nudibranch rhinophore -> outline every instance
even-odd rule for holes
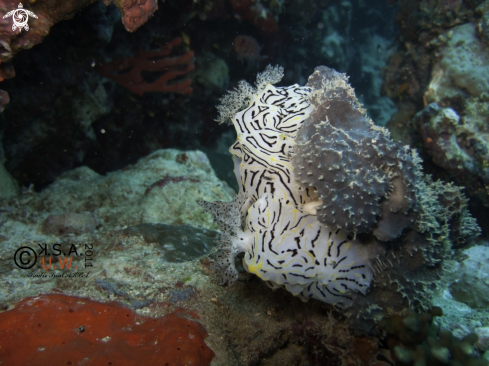
[[[244,82],[240,82],[238,91],[233,91],[221,100],[222,105],[218,107],[221,114],[220,121],[230,117],[236,129],[237,139],[230,149],[234,163],[234,170],[239,186],[239,192],[232,202],[200,202],[206,211],[212,213],[222,232],[219,249],[214,266],[220,274],[219,282],[231,285],[238,277],[234,262],[236,255],[244,251],[243,265],[248,272],[256,274],[272,288],[284,288],[304,301],[313,298],[344,308],[350,306],[357,292],[365,294],[373,277],[366,248],[356,241],[351,233],[339,228],[328,227],[317,220],[315,206],[322,204],[314,188],[301,186],[296,180],[292,159],[298,131],[313,111],[309,98],[312,88],[295,85],[284,87],[275,87],[271,85],[283,77],[283,68],[269,66],[264,72],[258,75],[256,89]],[[248,101],[248,106],[239,111],[244,103]]]

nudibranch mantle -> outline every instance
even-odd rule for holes
[[[282,198],[278,198],[269,193],[265,193],[249,208],[246,225],[246,232],[253,235],[252,247],[246,251],[243,261],[245,269],[261,278],[272,288],[283,287],[304,301],[313,298],[342,307],[350,306],[355,290],[365,294],[372,279],[372,274],[368,267],[366,248],[355,242],[349,234],[340,229],[333,231],[318,221],[315,215],[311,215],[302,211]]]
[[[312,89],[296,85],[276,88],[269,83],[263,91],[259,92],[249,103],[248,107],[234,116],[233,121],[237,134],[237,139],[230,149],[235,165],[235,171],[240,189],[249,201],[255,201],[264,194],[270,193],[279,198],[285,198],[297,206],[318,198],[311,189],[304,189],[296,184],[291,161],[291,157],[297,133],[302,124],[313,110],[307,98]]]

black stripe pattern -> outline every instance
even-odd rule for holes
[[[298,205],[317,199],[317,195],[311,190],[304,189],[295,184],[295,179],[291,164],[291,155],[295,145],[294,141],[299,129],[312,112],[308,97],[311,89],[297,85],[276,88],[269,83],[265,89],[256,95],[249,103],[248,107],[234,116],[233,121],[238,137],[235,143],[231,146],[230,151],[235,160],[235,170],[241,190],[251,201],[255,201],[266,192],[281,198],[288,198],[293,204]]]
[[[372,279],[372,275],[365,247],[351,238],[348,233],[342,230],[332,231],[317,221],[317,217],[304,212],[292,204],[285,204],[284,200],[269,194],[263,194],[251,207],[248,212],[246,233],[254,235],[251,247],[244,257],[245,268],[258,276],[272,287],[283,287],[295,295],[305,299],[313,298],[345,308],[351,305],[355,292],[366,293]]]

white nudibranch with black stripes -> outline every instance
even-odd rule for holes
[[[240,88],[222,99],[219,108],[222,122],[225,116],[230,116],[238,134],[236,142],[230,148],[233,158],[240,191],[232,202],[200,202],[206,211],[212,213],[221,229],[220,244],[214,265],[220,276],[219,282],[231,284],[239,277],[233,261],[236,255],[244,251],[243,265],[248,272],[254,273],[274,289],[282,287],[305,301],[313,298],[345,308],[351,305],[357,291],[365,295],[373,276],[366,248],[354,240],[353,235],[339,229],[333,230],[318,222],[314,209],[315,203],[320,203],[313,187],[302,187],[296,182],[291,162],[297,131],[312,112],[309,100],[310,88],[296,85],[285,87],[275,87],[270,84],[280,81],[283,74],[283,68],[268,66],[264,73],[258,75],[256,89],[241,81]],[[249,102],[246,108],[238,112],[244,100]]]
[[[273,288],[283,287],[303,300],[313,298],[345,308],[351,304],[353,292],[358,291],[365,294],[373,275],[366,265],[367,253],[363,246],[356,243],[349,234],[341,230],[332,231],[317,221],[316,216],[305,213],[293,205],[268,193],[261,196],[248,210],[246,235],[252,234],[251,247],[246,250],[243,263],[247,271],[255,274]]]

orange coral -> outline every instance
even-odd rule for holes
[[[215,354],[203,341],[208,336],[202,325],[185,317],[186,313],[181,310],[159,318],[153,318],[140,316],[114,302],[102,303],[85,298],[74,297],[58,294],[51,294],[32,298],[27,298],[19,302],[14,309],[0,313],[0,334],[2,334],[2,344],[0,350],[0,364],[5,365],[83,365],[88,366],[115,365],[119,366],[158,365],[176,366],[183,365],[209,365]],[[189,315],[195,318],[196,314]]]
[[[142,95],[148,92],[163,92],[185,94],[191,93],[194,90],[190,87],[191,79],[187,79],[177,82],[171,83],[169,82],[179,76],[185,75],[196,67],[193,63],[194,51],[189,51],[182,56],[172,57],[164,57],[170,54],[173,48],[181,43],[181,38],[175,38],[167,44],[157,51],[140,51],[135,57],[127,57],[104,64],[99,67],[99,70],[102,75],[113,80],[120,85],[123,86],[135,94]],[[152,82],[147,81],[142,74],[143,72],[150,73],[164,73]]]

